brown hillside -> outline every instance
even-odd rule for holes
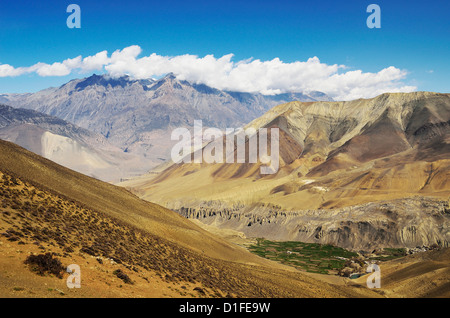
[[[440,234],[429,235],[429,226],[435,222],[427,216],[412,219],[410,215],[421,215],[420,203],[414,211],[405,210],[409,199],[422,197],[425,205],[429,198],[440,201],[437,205],[444,206],[450,197],[450,101],[450,95],[428,92],[409,93],[386,93],[371,99],[362,99],[345,102],[315,102],[311,103],[293,102],[277,106],[246,126],[257,129],[269,125],[277,125],[284,133],[280,134],[280,169],[274,175],[260,175],[257,164],[231,164],[223,163],[195,165],[189,164],[173,165],[160,172],[156,172],[129,180],[120,184],[145,199],[179,211],[188,209],[193,216],[202,215],[201,222],[241,231],[247,235],[297,240],[306,233],[315,233],[320,226],[315,215],[320,215],[320,222],[326,222],[329,229],[318,241],[312,237],[313,242],[329,243],[344,246],[335,233],[347,232],[344,223],[353,219],[368,221],[375,231],[391,231],[388,236],[399,237],[408,227],[425,228],[417,236],[425,239],[406,241],[396,240],[400,247],[414,247],[405,244],[426,244],[435,242],[447,246],[450,238],[445,229],[449,221],[447,213],[442,215],[443,224],[439,223]],[[391,201],[395,203],[395,212],[409,222],[404,228],[385,228],[390,221],[385,215],[378,219],[367,216],[364,205],[377,202],[381,205]],[[358,233],[350,232],[348,236],[354,236],[355,248],[372,246],[373,242],[361,241]],[[334,217],[356,206],[358,212],[347,219]],[[279,212],[296,215],[276,222],[271,216]],[[261,227],[250,228],[246,225],[254,219],[259,220]]]
[[[101,182],[66,169],[8,142],[0,141],[0,192],[1,204],[0,227],[0,288],[2,297],[222,297],[226,296],[245,297],[330,297],[373,295],[368,291],[334,286],[311,278],[276,263],[255,256],[210,234],[173,212],[156,205],[141,200],[123,189]],[[64,285],[68,274],[61,273],[64,279],[44,271],[42,277],[33,272],[37,266],[24,264],[29,255],[38,255],[48,253],[59,260],[64,268],[70,264],[78,264],[82,269],[82,288],[70,290]]]

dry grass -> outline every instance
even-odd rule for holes
[[[175,294],[191,297],[323,297],[357,296],[361,294],[352,290],[344,290],[310,278],[292,270],[286,271],[280,265],[255,256],[240,247],[232,245],[210,234],[173,212],[141,200],[122,189],[78,174],[32,154],[12,144],[0,142],[1,173],[0,178],[0,230],[5,241],[20,253],[22,265],[31,250],[35,254],[51,253],[62,260],[64,266],[81,261],[91,268],[87,261],[90,257],[116,263],[114,270],[120,269],[133,281],[139,283],[128,288],[141,288],[143,297],[152,284],[140,285],[146,279],[158,280],[166,289],[171,286],[184,286],[189,289]],[[96,261],[96,270],[90,276],[95,282],[95,277],[105,277],[105,271],[100,263]],[[4,258],[1,262],[5,267],[13,263]],[[198,286],[205,294],[193,291]],[[111,272],[108,279],[118,278]]]
[[[130,270],[137,272],[144,270],[153,271],[168,282],[201,284],[214,295],[253,296],[271,297],[276,295],[270,290],[254,293],[257,289],[251,287],[254,283],[242,277],[237,278],[231,272],[233,265],[228,268],[211,259],[199,255],[156,236],[151,235],[118,220],[112,219],[96,211],[88,209],[76,203],[37,189],[32,186],[6,174],[1,174],[0,189],[2,207],[1,222],[8,227],[1,233],[8,241],[20,244],[37,244],[45,254],[28,256],[26,264],[37,265],[32,270],[42,275],[48,270],[60,278],[62,265],[54,260],[50,251],[61,250],[64,257],[80,253],[112,260]],[[131,279],[119,268],[113,274],[130,284]]]

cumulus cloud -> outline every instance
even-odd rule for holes
[[[85,57],[82,61],[80,67],[83,72],[86,72],[98,70],[102,70],[105,65],[109,63],[109,59],[107,55],[107,51],[106,50],[98,53],[92,56]]]
[[[0,77],[9,77],[18,76],[24,74],[26,71],[22,68],[15,68],[12,66],[8,64],[0,64]]]
[[[231,53],[218,58],[211,55],[200,57],[194,55],[162,56],[155,53],[140,57],[142,50],[138,45],[133,45],[120,50],[116,50],[109,57],[107,51],[102,51],[94,55],[83,58],[80,56],[51,64],[39,63],[29,67],[20,67],[16,68],[7,64],[0,64],[0,77],[18,76],[28,73],[35,73],[41,76],[65,76],[73,72],[86,73],[94,71],[104,71],[114,77],[126,75],[139,79],[161,76],[170,72],[174,73],[179,79],[208,85],[219,89],[246,92],[259,92],[263,94],[276,94],[286,92],[300,92],[321,91],[326,93],[337,100],[349,100],[359,98],[369,98],[385,92],[412,92],[417,87],[405,85],[402,81],[406,79],[407,72],[392,66],[382,69],[376,73],[364,72],[360,70],[349,70],[348,66],[335,64],[331,65],[321,62],[318,57],[312,57],[305,61],[298,61],[287,63],[277,58],[265,61],[257,59],[249,59],[235,62]]]
[[[15,68],[10,65],[6,64],[0,64],[0,77],[13,77],[22,75],[30,73],[35,73],[42,77],[49,76],[65,76],[70,74],[73,70],[81,67],[81,56],[71,59],[67,59],[62,62],[55,62],[52,64],[42,63],[40,62],[31,66],[27,67],[23,67]]]

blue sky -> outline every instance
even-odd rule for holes
[[[39,62],[50,64],[78,56],[87,57],[105,50],[110,53],[137,44],[142,50],[141,56],[147,56],[153,53],[163,56],[195,55],[200,57],[211,54],[218,58],[231,53],[235,62],[250,58],[268,61],[278,58],[285,63],[304,61],[316,56],[327,65],[346,65],[345,71],[358,70],[375,73],[390,66],[408,72],[401,80],[403,85],[415,87],[419,90],[450,92],[450,18],[450,1],[443,0],[417,1],[363,1],[326,0],[318,1],[252,1],[180,1],[176,0],[154,1],[83,1],[79,0],[63,1],[0,1],[0,64],[7,64],[15,68],[31,66]],[[0,76],[0,93],[36,91],[47,87],[60,85],[71,79],[87,76],[93,72],[84,73],[77,71],[64,76],[42,76],[32,73],[16,76]],[[81,29],[69,29],[66,25],[66,8],[72,2],[81,7]],[[369,29],[366,25],[367,14],[366,9],[373,2],[381,7],[381,29]]]

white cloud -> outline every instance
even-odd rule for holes
[[[113,52],[109,58],[107,51],[102,51],[94,55],[83,58],[80,56],[51,64],[39,63],[32,66],[15,68],[7,64],[0,64],[0,77],[18,76],[28,73],[35,73],[41,76],[64,76],[76,71],[85,73],[96,70],[105,71],[112,76],[128,75],[140,79],[163,75],[172,72],[180,79],[198,83],[202,83],[219,89],[246,92],[259,92],[265,94],[273,94],[291,91],[306,92],[316,90],[325,92],[336,100],[349,100],[359,98],[370,98],[385,92],[410,92],[418,89],[413,86],[408,86],[401,82],[407,77],[407,72],[392,66],[387,67],[376,73],[364,72],[360,70],[349,70],[348,66],[335,64],[331,65],[320,62],[319,57],[313,57],[305,61],[298,61],[286,63],[277,58],[265,62],[258,59],[250,59],[234,62],[232,53],[217,58],[212,55],[201,57],[195,55],[163,56],[154,53],[147,56],[139,57],[143,51],[137,44]]]
[[[45,63],[40,63],[36,64],[30,68],[30,71],[35,71],[39,75],[44,77],[47,76],[65,76],[71,74],[72,70],[81,67],[81,56],[71,59],[65,59],[62,63],[56,62],[50,65]]]
[[[0,64],[0,77],[11,77],[18,76],[31,73],[35,73],[42,77],[49,76],[64,76],[68,75],[75,69],[82,67],[81,56],[77,57],[72,59],[67,59],[62,62],[55,62],[52,64],[43,63],[39,62],[29,67],[23,67],[15,68],[7,64]]]
[[[18,76],[24,74],[26,71],[22,68],[15,68],[12,66],[8,64],[0,64],[0,77],[9,77]]]
[[[105,65],[109,63],[109,59],[107,55],[107,51],[106,50],[98,53],[93,56],[90,56],[86,57],[82,60],[81,67],[82,71],[87,72],[97,70],[102,70]]]

